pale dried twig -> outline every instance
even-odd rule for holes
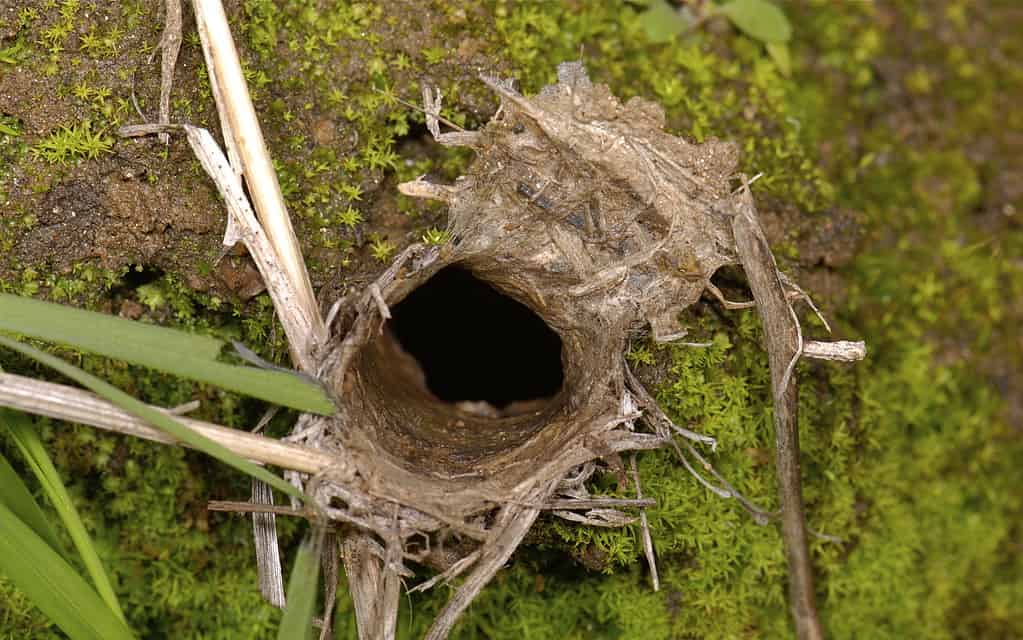
[[[747,181],[740,192],[732,225],[737,250],[748,279],[764,329],[771,371],[776,439],[776,459],[781,505],[781,524],[789,571],[790,605],[798,639],[803,640],[818,640],[823,638],[823,630],[817,613],[812,566],[809,555],[800,476],[797,412],[797,390],[791,376],[795,363],[803,349],[801,328],[789,301],[772,253],[758,221]]]
[[[722,496],[735,498],[740,504],[753,518],[758,525],[766,525],[775,515],[752,502],[740,492],[697,451],[688,441],[685,446],[689,452],[701,465],[707,471],[720,483],[723,489],[716,489],[715,492],[720,491],[728,495]]]
[[[131,414],[89,392],[76,388],[12,374],[0,373],[0,405],[26,412],[69,422],[89,425],[106,430],[166,444],[181,445],[178,441],[163,432],[148,425]],[[209,423],[178,416],[178,421],[237,454],[254,461],[308,473],[319,473],[336,463],[334,457],[324,452]]]
[[[296,357],[296,364],[309,373],[316,373],[312,355],[326,340],[327,334],[292,225],[286,210],[277,177],[264,142],[259,121],[254,110],[223,7],[219,0],[193,0],[193,8],[221,121],[227,147],[232,158],[231,166],[243,173],[256,212],[277,258],[277,267],[286,275],[294,295],[289,304],[298,307],[307,329],[300,334],[289,334],[289,345]],[[275,306],[280,316],[289,312],[275,301]],[[273,284],[267,281],[268,290]]]
[[[300,294],[289,274],[282,269],[280,260],[269,237],[254,215],[239,178],[232,170],[223,153],[207,130],[187,125],[139,125],[123,127],[117,132],[123,136],[138,136],[167,131],[183,131],[200,163],[214,182],[227,207],[229,219],[234,220],[234,229],[248,250],[263,278],[297,360],[296,364],[304,371],[315,374],[317,368],[314,353],[317,344],[325,342],[325,328],[317,306],[307,307],[300,303]]]
[[[640,522],[642,539],[644,552],[651,574],[652,587],[655,592],[659,590],[659,578],[654,550],[650,532],[649,523],[645,509],[640,509]],[[636,488],[637,499],[642,499],[642,492],[635,454],[630,457],[630,465],[632,477]]]
[[[251,515],[253,522],[253,530],[255,546],[257,550],[257,573],[262,596],[271,604],[279,608],[284,608],[285,604],[284,582],[276,526],[276,514],[272,512],[254,512]],[[269,485],[256,479],[252,479],[252,504],[257,505],[273,506],[274,502],[272,491]]]
[[[811,296],[785,274],[779,271],[778,276],[783,285],[792,290],[789,294],[794,293],[808,305],[823,325],[828,333],[832,332],[831,326],[825,317],[813,301]],[[752,184],[751,180],[748,184]]]
[[[443,185],[426,181],[424,176],[419,176],[416,180],[399,184],[398,187],[400,192],[404,195],[412,197],[437,200],[444,202],[450,202],[453,198],[457,190],[455,187]]]
[[[654,507],[658,504],[655,499],[639,496],[635,498],[607,498],[597,497],[561,499],[551,499],[542,505],[543,510],[562,510],[621,507],[628,508],[641,508]]]
[[[149,58],[150,63],[157,49],[162,51],[161,64],[161,82],[159,104],[159,124],[169,124],[170,110],[170,95],[173,82],[174,71],[182,40],[182,9],[180,0],[165,0],[166,13],[164,28],[160,41]],[[162,143],[166,144],[169,139],[168,133],[160,133],[159,138]],[[134,102],[134,92],[132,98]]]
[[[817,341],[809,340],[803,342],[803,357],[826,360],[849,362],[862,360],[866,355],[866,347],[864,341]]]
[[[448,582],[462,573],[479,559],[480,551],[476,550],[458,560],[447,569],[421,584],[409,589],[409,593],[426,590],[441,582],[447,583]]]
[[[566,520],[589,526],[605,528],[619,528],[632,524],[636,522],[636,518],[627,515],[620,511],[611,509],[595,509],[587,511],[584,515],[571,511],[553,511],[552,514]]]
[[[435,139],[441,135],[439,127],[434,124],[439,122],[455,129],[460,132],[475,133],[476,132],[469,132],[459,125],[447,119],[440,115],[441,94],[439,89],[435,89],[436,93],[436,99],[431,98],[432,94],[430,88],[424,85],[423,90],[424,108],[393,95],[389,96],[389,98],[402,105],[426,115],[427,125],[428,129]],[[385,92],[377,88],[373,88],[377,93],[385,94]]]
[[[728,300],[717,286],[710,282],[706,283],[706,289],[727,309],[737,310],[740,309],[746,309],[755,307],[756,303],[752,301],[744,302],[736,302]]]
[[[387,320],[391,319],[391,312],[381,293],[379,286],[375,283],[369,286],[369,291],[377,307],[377,309],[382,319]],[[383,329],[381,325],[381,332]]]

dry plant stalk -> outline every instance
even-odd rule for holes
[[[161,82],[159,104],[159,124],[169,124],[170,108],[170,95],[173,82],[173,75],[182,40],[182,9],[180,0],[166,0],[165,5],[166,14],[163,34],[157,46],[150,55],[149,61],[151,62],[157,50],[161,50]],[[162,143],[166,144],[169,140],[168,134],[163,133],[158,137]]]
[[[804,347],[798,319],[792,308],[769,246],[758,220],[748,184],[743,184],[733,219],[733,234],[763,326],[770,364],[776,435],[776,463],[781,505],[781,526],[788,564],[790,605],[798,637],[802,640],[821,640],[823,632],[816,609],[813,573],[807,545],[807,536],[802,496],[797,413],[798,405],[798,386],[791,372]]]
[[[193,0],[193,8],[232,168],[244,176],[259,220],[276,253],[277,268],[285,274],[294,293],[291,303],[296,309],[275,306],[284,323],[289,315],[300,314],[306,329],[305,335],[288,333],[289,342],[296,357],[296,364],[307,373],[317,373],[310,367],[312,355],[323,343],[326,333],[297,240],[285,207],[278,180],[263,139],[261,128],[249,95],[247,86],[221,0]],[[234,244],[229,236],[225,241]]]
[[[87,391],[65,385],[52,383],[0,371],[0,406],[78,424],[88,425],[104,430],[165,444],[181,446],[175,439],[107,401]],[[172,415],[180,422],[235,453],[257,462],[312,474],[320,473],[333,465],[334,460],[325,453],[227,427],[184,417],[171,410],[153,407]]]

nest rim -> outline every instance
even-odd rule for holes
[[[391,464],[426,483],[441,483],[445,492],[458,492],[459,485],[475,494],[481,480],[493,481],[508,491],[542,475],[541,470],[564,452],[579,436],[581,416],[597,417],[612,408],[601,389],[594,389],[594,369],[606,376],[620,356],[621,349],[591,338],[576,322],[568,321],[543,304],[544,297],[516,283],[492,277],[495,262],[478,256],[460,256],[454,250],[428,267],[397,278],[381,297],[391,309],[445,268],[464,269],[479,280],[531,311],[561,340],[562,381],[558,391],[532,411],[495,418],[468,413],[416,387],[393,368],[387,368],[386,350],[381,344],[388,320],[381,313],[358,318],[370,324],[369,331],[351,331],[346,337],[355,353],[338,394],[341,406],[346,407],[346,431],[359,431],[363,445],[369,444]],[[432,424],[414,423],[415,416],[432,418]],[[365,456],[368,464],[374,456]]]

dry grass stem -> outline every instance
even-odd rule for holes
[[[276,514],[272,511],[258,512],[253,510],[252,514],[254,542],[256,550],[257,572],[261,593],[266,601],[275,606],[283,609],[285,605],[285,588],[276,525]],[[270,486],[253,478],[251,501],[253,505],[274,506],[274,497]]]
[[[816,606],[812,565],[809,555],[801,485],[797,412],[797,385],[792,375],[793,367],[803,348],[801,328],[789,301],[772,253],[756,216],[756,210],[747,184],[740,193],[732,223],[736,246],[749,282],[763,326],[771,370],[776,438],[776,461],[781,507],[781,524],[789,571],[789,601],[798,639],[803,640],[818,640],[824,637]]]
[[[655,555],[647,515],[645,509],[640,509],[640,519],[642,539],[645,556],[650,570],[653,591],[659,591],[659,578]],[[630,457],[630,469],[633,481],[636,488],[637,499],[642,500],[642,492],[635,454]]]
[[[243,173],[256,212],[277,257],[277,267],[286,274],[294,294],[290,303],[299,306],[308,326],[305,335],[289,335],[289,344],[298,355],[296,365],[313,374],[311,355],[326,341],[326,332],[296,237],[286,210],[277,177],[264,142],[260,125],[254,109],[221,0],[193,0],[193,8],[217,104],[229,154],[233,156],[231,166]],[[286,309],[276,305],[279,314],[286,313]],[[273,285],[267,281],[268,289]]]
[[[182,13],[181,0],[166,0],[165,4],[166,12],[164,28],[160,41],[150,57],[150,61],[158,48],[161,52],[161,79],[159,105],[159,124],[170,124],[170,95],[173,83],[174,71],[182,40]],[[170,136],[166,133],[160,133],[159,138],[162,144],[167,144]]]
[[[141,136],[168,131],[181,131],[185,133],[195,155],[216,186],[227,207],[229,220],[233,221],[232,229],[247,248],[263,278],[283,326],[297,364],[303,371],[315,374],[318,367],[315,353],[326,341],[326,330],[317,306],[304,306],[300,301],[301,294],[294,281],[283,268],[269,236],[255,217],[239,178],[208,131],[187,125],[154,125],[123,126],[118,132],[121,136]]]
[[[176,440],[121,409],[89,392],[76,388],[6,373],[0,373],[0,405],[33,414],[91,426],[165,444],[180,445]],[[335,463],[334,457],[322,452],[273,439],[193,419],[177,417],[179,421],[204,436],[253,461],[312,474],[320,473]],[[153,407],[169,413],[166,409]]]

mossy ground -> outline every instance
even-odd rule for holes
[[[809,526],[845,542],[812,541],[822,616],[833,638],[1003,638],[1023,635],[1023,430],[1023,347],[1014,328],[1023,323],[1023,181],[1020,17],[1012,1],[877,4],[814,2],[784,5],[794,25],[793,76],[783,76],[760,45],[715,22],[671,44],[648,43],[632,4],[488,2],[473,8],[443,1],[362,3],[244,0],[235,15],[243,55],[281,180],[318,285],[334,290],[365,281],[395,249],[444,224],[442,210],[395,196],[394,183],[424,173],[452,179],[470,158],[424,142],[421,118],[395,99],[418,102],[420,82],[442,87],[449,117],[472,128],[490,116],[497,103],[474,78],[477,69],[517,76],[528,92],[554,79],[554,63],[583,55],[593,77],[621,96],[644,95],[664,103],[672,131],[700,140],[712,135],[738,141],[747,173],[765,172],[755,192],[782,267],[816,294],[842,337],[866,339],[871,355],[860,365],[801,365],[800,419]],[[120,142],[91,156],[89,142],[49,158],[61,126],[105,133],[134,117],[127,108],[133,70],[144,107],[155,104],[155,66],[144,63],[158,36],[159,2],[124,3],[118,10],[67,0],[25,3],[36,15],[6,11],[0,33],[0,287],[243,339],[278,360],[286,353],[264,297],[247,294],[244,260],[230,258],[234,271],[213,264],[222,214],[180,140],[165,148]],[[659,501],[650,515],[664,589],[651,592],[634,529],[605,532],[545,519],[456,630],[459,638],[697,638],[788,637],[784,560],[776,528],[756,526],[735,504],[709,494],[665,452],[640,456],[644,491]],[[259,600],[246,521],[204,511],[206,500],[247,496],[247,483],[200,456],[51,423],[45,435],[117,579],[129,619],[145,637],[271,638],[278,614]],[[709,301],[688,312],[692,335],[714,341],[706,351],[635,343],[629,357],[675,419],[720,439],[714,463],[747,497],[775,507],[768,377],[754,313],[722,312]],[[85,356],[74,359],[149,401],[175,404],[199,395],[207,418],[242,426],[262,412],[246,400]],[[148,226],[116,245],[92,235],[55,256],[38,230],[84,200],[87,219],[108,229],[147,214]],[[213,114],[195,39],[186,37],[172,111],[174,119],[210,124]],[[0,578],[0,638],[58,638],[42,617]],[[402,605],[402,637],[419,636],[448,593],[443,587]],[[163,226],[142,210],[159,199],[182,204]],[[339,637],[354,637],[351,610],[341,599]],[[285,524],[284,539],[297,542],[299,527]],[[5,369],[30,369],[5,354]],[[632,491],[601,478],[604,491]]]

